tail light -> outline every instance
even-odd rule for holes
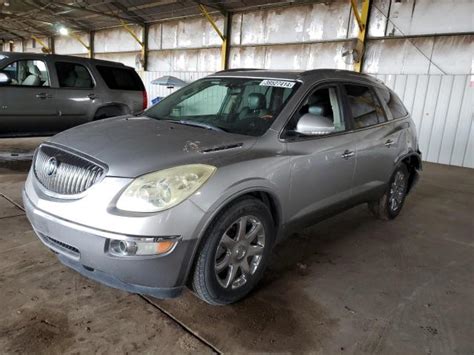
[[[143,100],[142,105],[142,109],[144,110],[146,109],[148,105],[148,101],[147,94],[146,90],[143,90],[142,93],[142,98]]]

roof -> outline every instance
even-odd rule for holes
[[[317,69],[304,71],[304,70],[295,71],[293,70],[276,70],[254,69],[249,69],[244,68],[240,69],[233,69],[217,72],[211,75],[215,77],[250,77],[280,79],[308,81],[312,81],[328,79],[335,80],[348,80],[369,82],[375,85],[382,85],[381,81],[374,77],[369,75],[352,71],[336,69]]]
[[[21,52],[1,52],[0,50],[0,55],[8,58],[17,59],[22,59],[27,57],[29,59],[36,59],[40,60],[47,57],[51,57],[56,60],[70,60],[76,62],[92,62],[96,64],[102,64],[112,66],[117,66],[124,67],[125,65],[121,63],[111,61],[96,59],[85,58],[76,56],[61,55],[51,54],[35,53]]]
[[[227,0],[207,0],[203,1],[185,0],[103,0],[99,1],[83,0],[69,1],[65,0],[53,1],[44,0],[26,1],[9,1],[9,6],[4,6],[5,2],[0,0],[0,39],[6,40],[20,38],[30,39],[32,35],[49,37],[57,34],[58,26],[64,26],[74,31],[88,32],[95,30],[120,26],[122,20],[128,23],[135,23],[140,25],[164,20],[201,15],[198,4],[202,4],[206,6],[209,12],[229,12],[267,6],[283,5],[281,0],[255,0],[249,1]],[[308,0],[297,0],[287,3],[290,5],[298,2],[307,4]]]

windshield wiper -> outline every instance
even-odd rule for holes
[[[225,130],[221,128],[210,124],[199,122],[190,121],[184,120],[175,120],[177,121],[171,120],[166,120],[173,123],[175,123],[190,126],[217,131],[221,132],[225,132]]]

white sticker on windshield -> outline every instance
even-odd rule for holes
[[[281,87],[284,88],[293,88],[293,87],[295,84],[296,83],[291,81],[275,80],[270,80],[266,79],[268,80],[264,80],[258,85],[263,86]]]

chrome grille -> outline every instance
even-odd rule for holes
[[[55,147],[47,145],[41,145],[36,153],[34,164],[34,173],[41,184],[48,190],[61,195],[74,195],[79,194],[85,191],[101,179],[105,171],[104,167],[87,159]]]

